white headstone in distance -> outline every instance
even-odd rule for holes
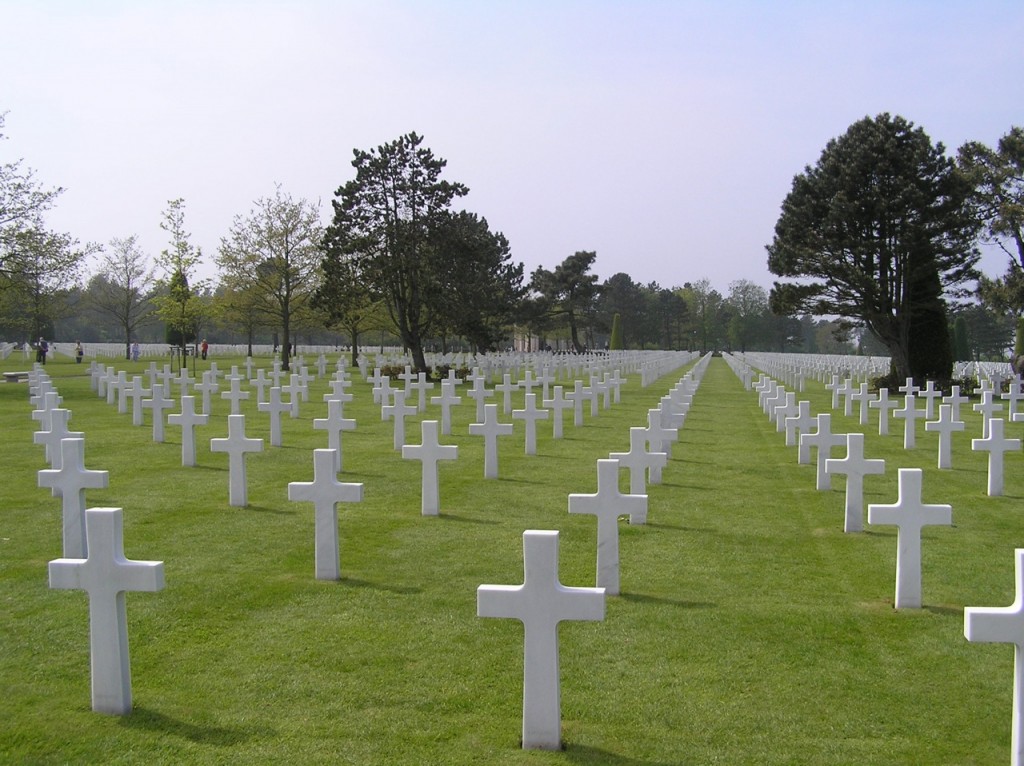
[[[522,748],[558,750],[561,745],[560,688],[558,623],[567,620],[603,621],[605,612],[605,589],[568,587],[561,584],[558,578],[558,531],[526,530],[523,534],[524,560],[524,583],[520,585],[480,585],[477,591],[477,613],[479,617],[493,617],[519,619],[524,625],[524,663]]]
[[[363,483],[344,483],[337,481],[335,467],[336,458],[331,449],[316,449],[314,453],[314,480],[310,482],[292,482],[288,484],[288,500],[298,502],[313,502],[315,510],[315,578],[321,580],[340,580],[340,562],[337,502],[361,502],[363,498]]]
[[[952,524],[951,505],[925,505],[921,499],[923,470],[915,468],[900,468],[898,476],[898,502],[891,505],[868,505],[868,523],[875,525],[897,525],[897,546],[895,608],[921,608],[921,529],[927,525],[937,525],[948,526]]]
[[[164,586],[163,563],[158,561],[137,561],[124,558],[122,510],[118,508],[91,508],[85,512],[88,556],[84,558],[60,558],[49,562],[49,586],[55,589],[83,589],[89,594],[92,709],[97,712],[124,716],[132,711],[132,701],[125,596],[126,591],[160,591]]]
[[[420,460],[422,464],[421,479],[421,514],[425,516],[438,515],[440,511],[438,469],[438,460],[457,460],[458,447],[454,445],[441,445],[438,440],[438,421],[424,419],[421,423],[421,445],[402,445],[402,458]]]

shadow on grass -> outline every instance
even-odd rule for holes
[[[199,725],[167,716],[156,711],[142,707],[136,707],[131,714],[120,719],[121,724],[128,728],[156,731],[198,743],[221,747],[227,747],[237,745],[253,737],[253,732],[237,729],[231,729],[217,726]],[[263,731],[262,735],[274,735],[273,731]]]
[[[388,592],[403,595],[412,595],[421,593],[422,589],[418,587],[388,585],[354,578],[344,577],[337,581],[339,585],[346,585],[358,588],[364,588]]]
[[[715,608],[717,604],[710,602],[679,600],[639,593],[623,592],[618,595],[624,600],[639,603],[661,604],[675,606],[690,609],[694,609]]]
[[[709,528],[687,527],[685,526],[648,521],[645,525],[652,528],[673,530],[685,532],[709,532],[714,531]]]
[[[668,762],[639,760],[589,746],[566,743],[563,752],[568,762],[600,766],[679,766],[678,762],[670,765]]]
[[[277,515],[281,515],[294,516],[298,514],[299,510],[290,510],[279,508],[274,508],[263,506],[250,504],[241,510],[246,510],[264,513],[269,513]]]
[[[497,525],[502,523],[496,520],[472,518],[444,512],[442,512],[436,517],[444,521],[452,521],[464,523],[491,525]]]

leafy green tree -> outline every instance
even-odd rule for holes
[[[943,310],[941,292],[974,277],[978,253],[974,243],[979,226],[969,203],[970,183],[947,156],[941,143],[934,145],[924,131],[902,118],[883,114],[855,122],[842,137],[829,141],[816,164],[796,177],[776,225],[774,241],[767,247],[770,272],[794,280],[776,282],[769,297],[772,310],[781,314],[806,313],[837,316],[867,326],[889,349],[896,377],[923,377],[925,360],[913,358],[912,344],[933,342],[948,349],[948,325],[932,315]],[[913,329],[914,321],[934,329],[934,340]]]
[[[552,271],[538,267],[531,276],[531,287],[545,299],[549,308],[549,316],[563,322],[568,326],[573,349],[578,353],[584,352],[584,345],[580,339],[580,327],[589,312],[598,293],[597,278],[590,270],[596,258],[596,251],[578,251],[567,258]]]
[[[619,313],[615,313],[612,320],[609,344],[609,350],[620,350],[624,349],[621,317]]]
[[[765,328],[764,320],[768,310],[768,295],[765,289],[745,278],[729,283],[729,294],[725,300],[731,311],[729,330],[730,345],[734,350],[747,351],[758,347]]]
[[[955,318],[953,328],[953,350],[955,359],[961,361],[968,361],[971,357],[971,353],[967,322],[964,316],[960,315]]]
[[[442,215],[432,233],[432,247],[437,255],[436,276],[440,288],[436,294],[436,312],[439,320],[454,333],[462,336],[479,351],[491,350],[508,334],[526,289],[522,285],[524,271],[522,264],[512,263],[508,241],[501,232],[491,232],[485,218],[464,211],[459,213]]]
[[[169,201],[160,226],[170,237],[170,249],[163,250],[157,260],[158,265],[164,272],[164,277],[158,281],[158,291],[154,299],[157,315],[166,325],[168,342],[178,347],[184,361],[187,342],[197,343],[199,328],[209,313],[209,307],[202,297],[204,282],[191,283],[192,276],[202,259],[201,250],[190,243],[190,235],[184,226],[185,204],[182,198]]]
[[[125,358],[130,359],[130,348],[135,335],[136,329],[152,319],[153,305],[150,300],[150,293],[155,283],[155,270],[138,244],[137,236],[132,235],[126,238],[113,238],[110,243],[110,250],[103,255],[98,272],[90,281],[88,293],[90,305],[94,312],[107,316],[114,320],[122,332],[125,344]]]
[[[352,164],[357,176],[339,188],[333,202],[334,216],[324,238],[325,260],[355,259],[368,289],[382,300],[417,369],[426,372],[424,344],[438,317],[442,280],[438,279],[438,262],[441,257],[436,248],[436,229],[441,225],[453,199],[469,193],[466,186],[440,179],[447,162],[422,145],[423,139],[413,132],[370,151],[355,150]],[[329,278],[331,271],[326,265],[323,272]]]
[[[640,345],[640,337],[643,333],[643,327],[649,307],[642,287],[627,274],[620,272],[609,277],[600,286],[597,304],[599,320],[603,327],[612,327],[615,315],[619,315],[622,348],[634,348]]]
[[[322,278],[313,299],[313,306],[325,315],[327,325],[347,333],[351,341],[351,365],[355,366],[358,360],[361,336],[371,329],[386,329],[388,322],[382,300],[366,287],[360,269],[360,259],[352,257],[338,258],[324,258],[322,265],[323,271]]]
[[[1024,127],[1013,127],[999,141],[996,151],[978,142],[968,142],[961,147],[958,153],[959,163],[974,186],[972,201],[976,204],[978,213],[985,224],[985,239],[1004,250],[1018,266],[1024,269]]]
[[[699,349],[702,354],[719,347],[726,337],[726,329],[722,308],[724,300],[722,295],[712,287],[710,281],[705,278],[692,283],[684,283],[681,293],[689,310],[689,321],[687,329],[689,337],[689,350]]]
[[[280,327],[282,334],[282,369],[289,370],[294,327],[303,323],[311,323],[312,301],[320,282],[323,232],[317,207],[304,199],[296,200],[278,187],[274,196],[257,200],[247,216],[236,216],[227,237],[222,238],[216,261],[221,273],[221,283],[237,297],[250,302],[250,308],[263,319],[263,325]]]

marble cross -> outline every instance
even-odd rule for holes
[[[520,620],[524,626],[524,662],[522,745],[523,749],[542,749],[555,750],[561,748],[561,721],[558,623],[568,620],[603,621],[605,614],[605,591],[601,588],[583,588],[562,586],[558,578],[558,531],[526,530],[523,534],[524,564],[524,582],[520,585],[480,585],[477,590],[477,616],[482,617],[510,618]]]
[[[1015,600],[1009,607],[964,607],[964,635],[969,642],[996,643],[1014,644],[1014,660],[1011,731],[1011,765],[1018,766],[1024,765],[1024,549],[1018,548],[1015,552]]]
[[[843,459],[826,459],[826,471],[830,474],[846,474],[846,482],[844,521],[844,531],[848,533],[863,531],[863,479],[865,475],[884,474],[886,462],[882,459],[864,459],[864,434],[854,432],[846,435],[847,447],[847,455]]]
[[[879,409],[879,425],[878,434],[885,437],[889,432],[889,415],[890,411],[894,410],[899,406],[897,401],[889,399],[889,393],[887,388],[880,388],[876,398],[869,402],[869,407]]]
[[[930,432],[935,432],[939,433],[938,450],[938,469],[951,469],[952,432],[964,431],[965,425],[963,421],[953,420],[952,415],[952,404],[941,404],[939,408],[939,419],[925,422],[925,431]]]
[[[142,402],[143,398],[152,395],[152,389],[143,386],[141,376],[137,375],[133,376],[131,384],[125,387],[124,391],[124,395],[132,401],[132,422],[133,426],[142,426],[144,423]]]
[[[249,391],[240,389],[243,380],[242,375],[232,375],[226,376],[226,380],[229,384],[229,389],[221,393],[221,398],[230,400],[230,414],[236,415],[241,413],[240,404],[242,400],[248,400],[250,395]]]
[[[898,475],[898,502],[891,505],[879,505],[873,504],[868,506],[868,523],[874,525],[897,525],[897,544],[895,608],[921,608],[921,530],[926,525],[950,526],[952,522],[951,505],[927,505],[922,502],[921,497],[923,470],[915,468],[900,468]]]
[[[421,479],[421,514],[425,516],[438,515],[440,508],[439,495],[438,462],[442,460],[457,460],[458,447],[454,445],[441,445],[438,440],[438,422],[434,420],[423,420],[421,424],[421,445],[402,445],[402,458],[420,460],[422,464]]]
[[[553,439],[559,439],[563,438],[563,412],[573,406],[572,400],[568,399],[563,396],[563,387],[560,385],[555,385],[552,390],[553,394],[551,398],[545,396],[542,401],[543,406],[548,409],[552,410],[553,414],[552,420],[553,424]]]
[[[646,495],[646,472],[653,467],[658,466],[664,467],[667,463],[667,455],[663,452],[651,452],[647,450],[647,429],[643,427],[630,427],[630,447],[628,452],[620,453],[610,453],[608,457],[619,460],[620,466],[629,469],[630,481],[630,494],[639,495]],[[645,523],[645,520],[635,520],[631,517],[630,523]]]
[[[419,372],[415,380],[408,383],[407,390],[411,392],[415,392],[417,396],[417,402],[416,404],[417,412],[425,412],[426,408],[426,396],[428,392],[434,388],[434,383],[428,381],[425,372]]]
[[[451,407],[460,404],[462,400],[456,393],[455,388],[461,381],[454,382],[447,378],[441,381],[441,392],[440,396],[431,397],[431,403],[440,405],[441,409],[441,433],[444,435],[451,435]]]
[[[381,408],[383,419],[393,418],[394,422],[393,437],[393,448],[399,452],[405,444],[405,418],[417,414],[417,406],[406,404],[406,391],[402,389],[396,389],[393,393],[393,404],[385,405]]]
[[[597,563],[596,586],[604,589],[608,595],[619,595],[620,589],[618,515],[629,514],[630,518],[646,518],[648,499],[646,495],[622,494],[619,489],[619,461],[612,459],[599,459],[597,463],[597,494],[568,494],[568,513],[573,514],[593,514],[597,519]]]
[[[920,390],[918,396],[925,400],[925,418],[930,419],[934,418],[935,408],[935,399],[941,399],[943,395],[941,390],[936,389],[932,380],[927,380],[924,388]]]
[[[524,409],[516,409],[512,411],[512,418],[525,421],[525,455],[536,455],[536,424],[538,420],[548,419],[550,414],[548,410],[536,407],[537,394],[529,393],[524,395],[525,400]]]
[[[97,712],[115,715],[127,715],[132,709],[131,683],[125,598],[125,591],[160,591],[164,586],[163,563],[158,561],[136,561],[125,558],[123,551],[123,533],[122,508],[92,508],[85,511],[88,557],[55,559],[49,562],[49,587],[56,589],[83,589],[89,594],[92,709]]]
[[[989,437],[988,425],[997,413],[1003,411],[1003,405],[994,400],[994,392],[989,389],[981,391],[981,401],[973,405],[972,409],[981,414],[983,427],[982,432],[982,439]]]
[[[498,422],[497,404],[486,404],[484,410],[484,417],[483,422],[469,424],[469,434],[483,436],[485,449],[484,456],[484,478],[498,478],[498,459],[497,440],[499,436],[507,436],[513,433],[514,426],[510,423],[502,423]]]
[[[987,494],[991,496],[999,496],[1003,495],[1004,479],[1004,454],[1009,451],[1021,450],[1021,439],[1004,438],[1004,421],[999,418],[991,418],[987,430],[988,434],[985,438],[972,440],[972,450],[989,452]]]
[[[355,419],[345,418],[343,412],[344,402],[339,399],[329,399],[327,418],[313,420],[313,428],[317,430],[326,430],[328,437],[328,448],[334,452],[336,457],[335,472],[343,471],[343,458],[341,432],[354,430],[357,424]]]
[[[363,483],[343,483],[337,481],[335,469],[336,458],[332,449],[315,449],[314,454],[314,480],[310,482],[292,482],[288,484],[288,500],[298,502],[313,502],[315,510],[315,577],[319,580],[340,580],[340,563],[337,502],[361,502],[363,498]]]
[[[251,452],[261,452],[263,448],[263,440],[258,438],[246,438],[245,433],[245,414],[228,415],[228,437],[210,439],[210,452],[227,452],[229,457],[229,505],[236,507],[245,507],[247,503],[247,479],[245,455]]]
[[[817,449],[816,476],[816,489],[820,491],[831,490],[830,474],[826,471],[826,462],[831,456],[831,448],[847,444],[846,434],[834,434],[831,430],[831,414],[827,413],[817,415],[817,430],[813,433],[805,433],[800,436],[800,449],[813,448]]]
[[[942,402],[952,406],[952,416],[953,420],[960,420],[960,405],[969,402],[969,397],[960,395],[960,388],[957,384],[951,387],[951,395],[943,397]]]
[[[49,429],[33,432],[33,443],[44,445],[45,457],[53,469],[60,469],[62,460],[60,446],[61,441],[66,438],[81,438],[85,435],[81,432],[68,430],[68,422],[71,417],[71,411],[63,408],[57,408],[50,411]]]
[[[257,408],[260,412],[268,412],[270,417],[270,434],[269,441],[271,446],[278,447],[282,446],[282,432],[281,417],[283,413],[291,411],[291,404],[281,399],[281,387],[274,386],[270,388],[269,401],[258,403]]]
[[[188,467],[196,466],[195,426],[208,424],[209,415],[196,413],[194,408],[195,404],[195,398],[192,394],[181,397],[181,412],[169,414],[167,420],[169,424],[182,427],[182,465]]]
[[[152,398],[142,400],[142,407],[152,409],[153,413],[152,434],[153,441],[160,443],[164,442],[164,410],[169,409],[173,404],[173,400],[165,396],[163,392],[162,386],[154,386]]]
[[[85,489],[102,489],[108,487],[109,475],[107,471],[84,469],[85,438],[67,438],[60,443],[61,465],[60,469],[45,469],[38,472],[38,487],[51,489],[52,495],[62,499],[62,530],[63,552],[64,558],[85,558],[87,554],[85,515],[86,504]]]
[[[810,414],[810,401],[802,400],[797,403],[797,415],[785,419],[786,446],[798,446],[799,451],[798,458],[798,464],[810,464],[810,444],[806,448],[800,445],[800,437],[805,433],[810,433],[812,428],[817,422],[815,417]]]
[[[904,404],[903,408],[895,410],[893,414],[895,418],[904,420],[904,449],[914,449],[916,442],[916,421],[924,416],[924,411],[916,409],[916,398],[914,394],[908,392],[904,399]]]

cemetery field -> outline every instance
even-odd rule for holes
[[[269,418],[243,401],[247,436],[264,438],[264,452],[248,455],[248,507],[228,506],[228,456],[209,452],[209,439],[226,436],[229,403],[215,394],[210,424],[197,427],[197,467],[181,466],[181,429],[167,425],[164,443],[154,443],[149,411],[141,428],[91,391],[87,367],[58,359],[46,366],[85,440],[85,467],[109,471],[109,487],[86,491],[88,507],[123,507],[126,558],[164,561],[165,589],[126,595],[134,709],[128,717],[97,714],[90,705],[89,606],[86,592],[48,588],[47,562],[62,555],[60,500],[37,486],[37,471],[46,466],[25,384],[0,383],[0,764],[224,764],[605,764],[609,766],[733,764],[951,764],[1004,764],[1009,758],[1013,647],[970,643],[964,637],[964,606],[1005,606],[1014,601],[1014,548],[1024,546],[1024,453],[1007,454],[1004,496],[986,496],[986,455],[969,449],[981,432],[981,417],[964,406],[965,432],[953,434],[953,469],[936,469],[937,436],[919,423],[915,449],[903,450],[902,422],[891,420],[889,437],[877,435],[877,410],[867,427],[831,408],[831,395],[813,380],[802,395],[814,413],[832,412],[833,432],[864,431],[866,457],[886,459],[886,474],[864,478],[864,502],[895,504],[898,467],[924,468],[923,501],[952,505],[953,527],[925,527],[922,534],[922,608],[894,610],[896,527],[866,525],[865,533],[843,533],[844,476],[833,476],[831,491],[816,491],[814,465],[803,465],[724,360],[710,361],[659,485],[650,485],[647,524],[619,522],[622,595],[607,597],[605,621],[561,623],[562,752],[521,751],[523,630],[519,621],[476,617],[478,585],[523,583],[523,530],[560,530],[560,582],[571,587],[595,585],[596,519],[567,512],[567,494],[596,492],[596,460],[629,448],[629,432],[687,370],[681,367],[643,389],[638,374],[630,375],[618,403],[576,428],[566,413],[563,440],[552,439],[550,421],[538,422],[537,456],[525,455],[522,421],[499,443],[499,479],[483,478],[483,439],[467,434],[476,409],[462,385],[446,444],[458,444],[458,460],[440,463],[440,517],[420,515],[420,465],[392,448],[393,431],[357,370],[345,413],[358,427],[343,434],[342,480],[364,484],[363,502],[339,504],[341,581],[314,579],[313,506],[288,500],[288,482],[312,481],[312,450],[328,444],[311,420],[325,417],[326,379],[314,380],[297,419],[283,418],[283,447],[269,446]],[[440,418],[437,405],[406,421],[407,444],[419,444],[419,420]],[[140,375],[147,364],[121,361],[117,368]],[[24,362],[7,360],[0,371],[26,369]],[[242,359],[216,359],[222,372]]]

